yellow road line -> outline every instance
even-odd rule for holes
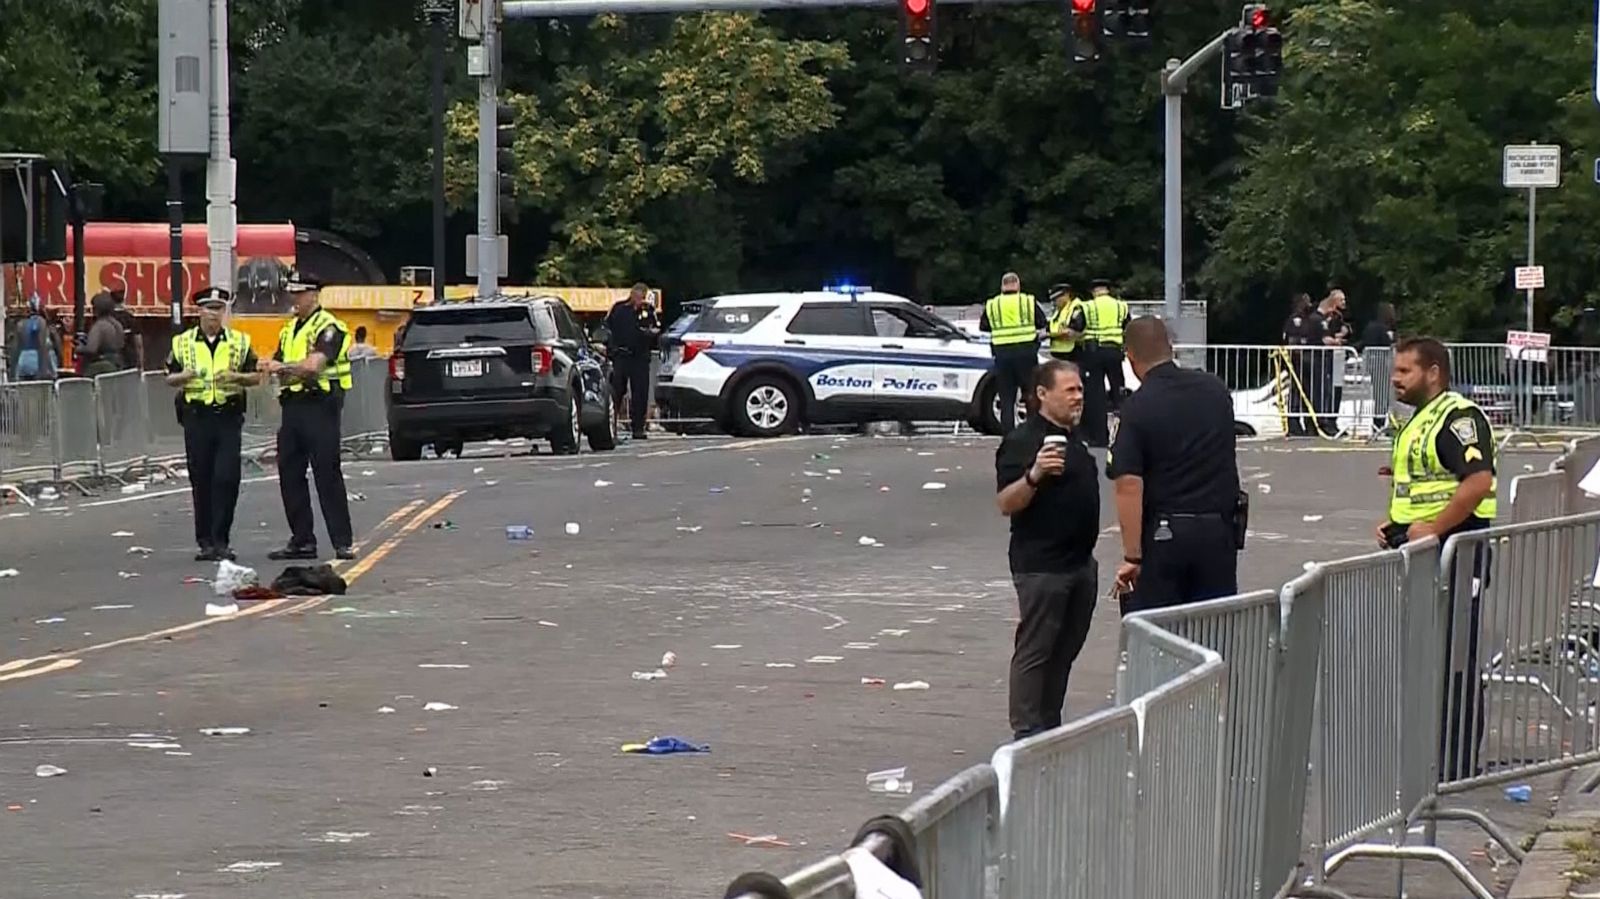
[[[403,525],[389,538],[370,553],[355,562],[343,575],[347,585],[352,584],[395,549],[404,539],[459,498],[466,491],[458,490],[445,495]],[[270,617],[305,612],[328,602],[333,596],[320,596],[274,612]]]
[[[154,631],[37,657],[11,660],[0,664],[0,682],[25,679],[77,667],[83,660],[78,657],[119,647],[148,642],[194,631],[222,623],[253,616],[272,617],[283,612],[308,609],[325,602],[329,597],[313,597],[299,602],[288,599],[276,599],[254,602],[232,614],[210,617]],[[425,521],[464,494],[464,489],[446,495],[409,521],[375,550],[352,566],[345,576],[348,584],[369,570],[391,552],[403,538],[416,530]],[[390,525],[424,502],[419,499],[405,505],[383,520],[372,533]]]

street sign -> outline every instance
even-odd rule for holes
[[[472,277],[478,276],[479,234],[471,234],[467,236],[465,265],[467,276]],[[509,236],[500,233],[497,237],[498,253],[498,276],[502,278],[509,277]]]
[[[459,11],[459,34],[461,38],[476,41],[481,40],[485,29],[485,23],[487,0],[460,0]]]
[[[1558,145],[1508,145],[1504,147],[1503,166],[1503,185],[1508,188],[1556,188],[1560,186],[1562,148]]]
[[[1545,271],[1543,266],[1536,265],[1534,266],[1520,266],[1515,268],[1515,287],[1519,290],[1544,289],[1545,285]]]
[[[1548,352],[1551,341],[1551,334],[1543,332],[1519,331],[1508,331],[1506,338],[1506,359],[1511,360],[1544,363],[1548,362]]]

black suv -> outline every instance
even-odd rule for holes
[[[448,302],[415,310],[405,324],[391,359],[386,397],[390,453],[395,460],[418,460],[425,444],[432,444],[437,454],[460,453],[466,442],[519,437],[548,438],[555,454],[577,453],[583,436],[593,450],[612,450],[617,442],[605,356],[595,350],[569,308],[557,297],[531,296]]]

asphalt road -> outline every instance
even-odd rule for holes
[[[741,870],[789,871],[845,845],[860,822],[910,799],[867,792],[867,772],[905,765],[918,793],[989,755],[1006,738],[1005,679],[1015,607],[1005,565],[1005,525],[993,508],[992,439],[815,437],[776,441],[656,440],[608,454],[347,464],[362,552],[347,597],[261,603],[234,617],[205,617],[210,567],[193,563],[186,490],[155,483],[143,494],[22,513],[0,510],[0,583],[0,852],[8,897],[652,897],[713,897]],[[1279,586],[1308,560],[1365,552],[1384,501],[1380,453],[1253,443],[1240,456],[1256,505],[1241,587]],[[1104,706],[1114,686],[1116,606],[1104,602],[1070,687],[1069,715]],[[235,541],[243,562],[275,576],[264,555],[285,537],[274,482],[246,485]],[[660,733],[712,744],[711,754],[652,757],[621,754],[619,746]],[[1115,536],[1101,542],[1102,582],[1121,553]],[[670,651],[677,656],[665,679],[635,680]],[[774,835],[788,846],[749,847],[728,834]],[[533,540],[507,541],[509,524],[531,525]],[[249,728],[243,735],[205,736],[213,727]],[[59,777],[35,777],[43,764],[68,769]],[[895,691],[892,684],[919,680],[930,689]]]

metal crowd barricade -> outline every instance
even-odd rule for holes
[[[960,899],[992,895],[992,873],[999,859],[1000,798],[997,775],[993,767],[986,763],[974,766],[946,781],[898,814],[915,836],[915,851],[924,899]]]
[[[1449,619],[1443,723],[1445,729],[1440,792],[1449,793],[1600,760],[1600,741],[1590,708],[1600,694],[1600,609],[1596,601],[1597,552],[1600,548],[1600,512],[1553,520],[1509,525],[1455,535],[1445,547],[1442,567]]]
[[[178,419],[176,406],[178,389],[166,383],[166,372],[152,371],[141,374],[141,379],[148,419],[147,427],[150,439],[148,453],[152,458],[169,459],[181,457],[185,451],[183,429]]]
[[[1226,345],[1176,345],[1175,356],[1184,366],[1203,369],[1219,377],[1232,393],[1235,418],[1260,437],[1295,436],[1368,436],[1372,431],[1372,385],[1359,355],[1349,347]]]
[[[1140,741],[1136,774],[1134,846],[1164,848],[1160,852],[1135,860],[1130,869],[1131,896],[1207,899],[1217,896],[1220,883],[1221,782],[1225,766],[1224,709],[1227,688],[1226,669],[1219,654],[1166,632],[1148,621],[1132,620],[1125,625],[1127,660],[1119,675],[1119,698],[1141,715]]]
[[[1001,748],[995,755],[995,768],[1010,775],[1003,778],[1003,847],[1000,869],[1002,899],[1100,899],[1112,896],[1132,896],[1131,865],[1139,723],[1136,711],[1120,705]]]
[[[1281,597],[1272,590],[1132,615],[1124,624],[1141,619],[1218,653],[1229,667],[1224,718],[1226,774],[1221,801],[1220,848],[1222,888],[1218,895],[1239,898],[1273,896],[1295,879],[1299,859],[1317,666],[1321,637],[1321,575],[1308,575],[1286,586]]]
[[[0,384],[0,482],[24,482],[42,477],[54,479],[59,477],[56,448],[57,423],[55,383],[47,381],[25,381]]]
[[[1557,464],[1563,474],[1565,503],[1563,514],[1573,514],[1592,511],[1600,511],[1600,498],[1587,496],[1578,486],[1590,470],[1600,463],[1600,435],[1574,441]]]
[[[281,421],[281,408],[278,397],[278,385],[272,379],[262,384],[247,390],[245,421],[242,436],[242,444],[246,454],[263,455],[270,452],[276,444],[276,437]]]
[[[125,471],[150,455],[150,411],[147,407],[144,383],[140,372],[128,370],[99,376],[94,379],[94,395],[98,425],[99,461],[102,471]]]
[[[75,484],[80,479],[101,473],[98,439],[98,417],[94,380],[85,378],[69,378],[56,381],[56,456],[57,480]]]
[[[384,392],[387,384],[387,359],[352,359],[352,389],[345,395],[342,417],[342,438],[350,440],[387,432],[387,426]]]
[[[1511,522],[1518,523],[1545,520],[1560,517],[1567,514],[1568,486],[1566,473],[1562,471],[1548,471],[1540,473],[1519,475],[1512,480],[1510,489],[1511,511]]]

